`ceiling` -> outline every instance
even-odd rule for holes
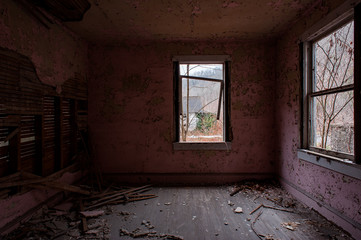
[[[309,9],[320,3],[321,0],[208,0],[89,0],[91,4],[90,8],[85,14],[82,21],[64,23],[72,30],[89,41],[105,44],[115,44],[120,41],[131,40],[178,40],[241,39],[254,39],[275,37],[290,26],[296,19]]]

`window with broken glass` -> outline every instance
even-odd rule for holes
[[[225,142],[225,118],[224,107],[225,103],[224,99],[225,85],[225,62],[209,62],[205,63],[199,62],[177,62],[178,72],[178,97],[177,101],[178,107],[177,119],[178,123],[177,135],[178,137],[177,141],[183,143],[190,142]]]
[[[352,19],[347,19],[331,30],[304,43],[304,52],[305,56],[304,67],[307,71],[304,71],[305,80],[304,85],[304,138],[303,145],[310,150],[335,157],[347,162],[356,162],[355,157],[355,138],[356,134],[355,121],[360,121],[357,116],[355,120],[355,78],[354,70],[355,62],[355,49],[354,30],[355,24]]]

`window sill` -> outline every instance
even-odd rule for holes
[[[361,166],[346,160],[339,158],[327,155],[322,154],[312,151],[304,149],[299,149],[298,152],[298,158],[304,161],[306,161],[333,171],[341,173],[350,177],[352,177],[361,180]]]
[[[177,143],[173,143],[173,149],[176,150],[231,150],[231,142],[223,142],[205,143],[197,142],[189,143],[185,143],[175,142]]]

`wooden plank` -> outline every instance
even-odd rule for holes
[[[18,180],[21,176],[21,173],[20,172],[16,172],[16,173],[11,174],[7,176],[3,177],[0,178],[0,183],[4,183],[6,182]]]
[[[84,215],[81,219],[82,223],[82,228],[84,232],[88,231],[88,227],[86,218]],[[81,199],[79,202],[80,211],[84,212],[82,211],[84,211],[84,207],[83,202]]]
[[[18,126],[17,128],[10,133],[4,140],[4,142],[7,142],[8,141],[19,133],[20,130]]]
[[[0,183],[0,189],[2,188],[6,188],[20,186],[30,185],[31,184],[40,183],[48,181],[47,179],[43,178],[41,179],[32,179],[16,181],[12,182]]]
[[[90,195],[91,193],[90,191],[82,189],[82,188],[75,186],[64,183],[53,181],[48,181],[46,182],[41,182],[41,185],[45,186],[52,189],[56,189],[66,191],[83,194],[86,195]]]

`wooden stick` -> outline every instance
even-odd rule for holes
[[[261,204],[259,206],[250,212],[250,216],[251,215],[263,206],[265,205]]]
[[[17,128],[11,132],[4,140],[3,142],[7,142],[8,141],[16,135],[20,130],[21,129]]]
[[[267,208],[276,210],[283,211],[287,212],[294,213],[294,211],[286,209],[283,209],[275,207],[265,205],[261,205],[265,208]]]
[[[71,185],[64,183],[52,181],[50,182],[44,182],[38,183],[42,186],[49,187],[47,188],[55,189],[72,192],[78,193],[86,195],[90,195],[91,193],[91,192],[80,188],[76,186]]]
[[[142,197],[141,194],[138,198],[126,199],[119,199],[119,198],[112,200],[114,199],[108,200],[109,201],[99,203],[95,205],[89,206],[85,209],[88,210],[90,210],[96,208],[101,207],[105,205],[113,205],[123,203],[138,201],[143,200],[149,199],[157,197],[156,195],[148,196],[146,196]]]
[[[84,232],[88,231],[88,227],[86,217],[83,216],[81,219],[82,223],[83,230]],[[82,200],[79,201],[79,206],[81,211],[84,211],[84,206]]]
[[[135,188],[128,190],[122,191],[112,195],[96,200],[91,203],[92,204],[96,204],[105,200],[112,199],[116,198],[114,197],[122,196],[123,198],[123,195],[138,191],[146,189],[150,187],[150,185],[145,185],[147,186],[138,187],[140,188]]]
[[[260,234],[255,230],[254,225],[263,212],[262,210],[253,221],[251,224],[251,228],[255,234],[256,234],[258,238],[262,240],[261,234]],[[260,205],[259,207],[261,207]]]

